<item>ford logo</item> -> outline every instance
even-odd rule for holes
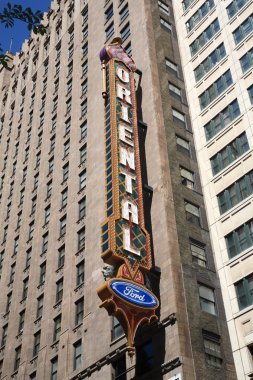
[[[113,280],[110,282],[110,286],[113,292],[117,294],[118,296],[131,303],[137,306],[147,308],[153,308],[157,307],[158,303],[156,297],[149,291],[147,289],[140,286],[136,285],[131,282],[120,280]]]

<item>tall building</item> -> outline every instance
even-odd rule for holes
[[[23,45],[20,53],[10,57],[9,68],[0,68],[0,98],[1,216],[0,345],[0,379],[72,380],[76,379],[153,380],[232,380],[236,378],[219,281],[212,253],[197,162],[171,1],[131,0],[86,1],[54,0],[45,20],[49,23],[48,33],[43,36],[32,35]],[[159,300],[160,307],[156,312],[157,320],[139,327],[134,341],[135,357],[127,356],[128,345],[118,320],[99,307],[101,302],[96,292],[108,274],[101,256],[101,227],[105,221],[106,199],[106,179],[105,166],[108,161],[105,143],[108,139],[108,111],[112,116],[113,106],[105,109],[99,53],[105,43],[110,43],[116,36],[121,38],[126,52],[133,57],[138,69],[135,73],[140,160],[145,226],[151,238],[152,256],[152,269],[145,274],[145,286],[152,289]],[[244,124],[240,128],[240,141],[246,149]],[[116,94],[109,92],[110,102],[116,99]],[[130,130],[127,135],[128,141],[132,139]]]
[[[245,0],[199,1],[184,0],[183,2],[173,2],[182,59],[183,70],[185,74],[187,93],[190,99],[190,109],[203,190],[205,199],[213,249],[220,279],[226,314],[238,378],[247,379],[253,375],[253,314],[252,281],[253,277],[252,254],[252,195],[253,191],[252,128],[253,80],[252,72],[253,64],[253,2]]]

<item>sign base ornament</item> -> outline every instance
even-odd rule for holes
[[[103,85],[102,95],[105,100],[105,129],[106,219],[101,228],[101,248],[103,261],[113,267],[113,275],[96,290],[102,302],[101,307],[105,307],[109,314],[115,316],[122,326],[127,337],[129,355],[134,356],[134,340],[137,329],[141,325],[158,319],[155,311],[159,305],[158,298],[146,287],[145,280],[152,267],[152,260],[149,234],[145,228],[143,205],[142,186],[138,134],[134,73],[136,69],[134,61],[127,54],[121,46],[122,42],[120,38],[115,38],[110,45],[105,46],[100,53],[100,59],[102,63]]]

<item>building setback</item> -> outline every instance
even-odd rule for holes
[[[12,57],[11,69],[0,68],[0,97],[1,217],[0,254],[1,272],[0,289],[0,379],[61,379],[168,380],[232,380],[236,378],[220,287],[212,253],[195,151],[187,98],[171,1],[129,0],[89,1],[53,1],[47,17],[49,28],[45,36],[32,36],[23,45],[20,53]],[[101,67],[98,55],[105,42],[111,42],[115,36],[120,36],[127,53],[133,56],[138,69],[136,73],[136,88],[145,216],[145,224],[152,238],[153,268],[147,280],[160,301],[159,322],[140,328],[135,339],[136,355],[132,360],[128,357],[126,339],[116,319],[111,317],[102,309],[96,291],[103,281],[104,264],[101,258],[101,227],[105,214],[105,175],[104,102],[101,95],[102,89]]]
[[[253,375],[252,348],[253,341],[252,308],[253,301],[251,293],[253,273],[252,258],[252,195],[253,191],[252,180],[253,171],[252,150],[253,60],[253,1],[221,1],[190,1],[173,2],[177,30],[180,30],[179,41],[185,78],[187,93],[191,100],[190,109],[203,190],[215,259],[219,275],[238,379],[247,379]]]

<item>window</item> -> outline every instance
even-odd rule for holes
[[[136,374],[141,375],[150,371],[154,368],[155,364],[154,357],[154,350],[152,342],[152,340],[150,340],[136,347]]]
[[[216,18],[202,33],[198,36],[190,46],[191,55],[194,56],[206,43],[210,41],[213,37],[220,29],[220,27],[218,19]]]
[[[114,24],[113,22],[106,28],[105,32],[106,36],[106,40],[108,40],[114,33]]]
[[[20,364],[21,356],[21,350],[22,346],[20,346],[16,348],[15,351],[15,357],[14,366],[14,370],[15,372],[18,368]]]
[[[160,23],[164,29],[169,30],[167,31],[172,32],[172,25],[164,19],[161,17],[160,18]]]
[[[18,251],[19,243],[19,236],[17,236],[14,240],[14,244],[13,255],[16,255]]]
[[[28,277],[24,279],[23,282],[23,286],[22,299],[28,298],[27,297],[28,289],[29,277]]]
[[[66,225],[67,219],[66,215],[64,216],[60,219],[60,234],[59,232],[60,237],[65,235],[66,233]]]
[[[83,42],[88,36],[88,25],[86,25],[82,30]]]
[[[28,240],[31,240],[33,238],[34,228],[34,221],[32,221],[29,225]]]
[[[8,225],[4,227],[3,238],[2,244],[6,241],[8,228]]]
[[[207,363],[217,368],[221,368],[222,364],[222,360],[220,342],[220,337],[216,334],[205,331],[203,331],[205,355]]]
[[[165,3],[162,1],[158,0],[158,4],[159,10],[163,12],[168,16],[170,15],[169,6]]]
[[[85,217],[86,215],[86,197],[82,198],[78,203],[79,207],[79,220]]]
[[[40,345],[41,331],[39,331],[35,334],[34,335],[34,339],[33,352],[33,356],[39,355],[38,354],[40,348]]]
[[[48,232],[46,233],[42,236],[42,254],[46,252],[48,248]]]
[[[79,190],[81,190],[85,188],[86,186],[86,180],[87,178],[86,173],[86,169],[82,171],[79,175]]]
[[[29,248],[26,252],[26,259],[25,268],[28,268],[30,266],[31,258],[32,248]]]
[[[66,135],[70,132],[71,124],[71,118],[69,118],[65,123],[65,135]]]
[[[223,92],[233,83],[233,81],[230,70],[226,72],[220,77],[199,96],[199,101],[201,110],[202,110],[207,106]]]
[[[123,42],[130,36],[130,25],[128,22],[127,24],[120,32],[120,36]]]
[[[69,163],[68,163],[64,165],[63,168],[63,182],[67,180],[68,179],[69,171]]]
[[[222,214],[233,207],[244,199],[246,198],[253,193],[253,171],[251,171],[239,179],[226,189],[217,195],[220,212]]]
[[[65,261],[65,245],[64,245],[58,249],[58,268],[59,268],[63,266]]]
[[[80,134],[81,136],[80,135],[81,140],[87,137],[87,121],[85,121],[80,127]]]
[[[214,0],[208,0],[203,3],[203,4],[190,18],[186,23],[186,28],[188,33],[207,15],[210,11],[210,10],[214,8],[215,5]]]
[[[44,262],[44,263],[40,265],[40,272],[39,281],[39,285],[41,285],[45,282],[46,272],[46,262]]]
[[[241,310],[253,304],[253,274],[251,274],[236,283],[235,282],[235,287],[237,298],[239,309],[240,310]]]
[[[37,169],[39,167],[41,158],[41,151],[36,154],[36,159],[35,168]]]
[[[183,9],[185,12],[195,0],[184,0],[182,1]]]
[[[129,14],[129,10],[128,5],[127,3],[125,7],[123,7],[123,9],[119,12],[120,18],[120,20],[121,22],[127,18]]]
[[[86,163],[87,157],[87,144],[86,144],[80,148],[80,164],[84,163],[85,161]]]
[[[74,45],[73,45],[69,47],[68,52],[68,59],[69,59],[73,56],[74,50]]]
[[[113,15],[113,4],[112,4],[106,9],[105,14],[105,22],[107,22]]]
[[[229,19],[233,17],[249,0],[236,0],[232,1],[226,9],[227,9],[227,12]]]
[[[84,227],[79,231],[78,232],[78,250],[83,249],[81,248],[85,248],[85,227]]]
[[[50,211],[51,207],[50,205],[46,207],[44,211],[44,224],[45,224],[49,223],[50,217]]]
[[[34,177],[33,191],[34,191],[38,188],[39,178],[39,173],[37,173]]]
[[[240,59],[241,69],[242,67],[242,72],[244,73],[253,66],[253,48],[252,48]]]
[[[81,108],[81,117],[84,117],[87,113],[87,99],[85,99],[83,103],[82,101]]]
[[[77,286],[81,285],[84,281],[84,261],[80,262],[76,267],[77,269],[76,274],[77,272],[76,277],[76,284]]]
[[[120,323],[116,317],[114,316],[112,316],[112,324],[111,339],[112,341],[124,335],[124,331]]]
[[[240,115],[240,110],[239,105],[237,99],[236,99],[225,108],[204,126],[205,133],[207,141],[210,139],[222,130]]]
[[[214,156],[211,159],[211,163],[213,175],[217,174],[218,173],[225,168],[234,161],[247,151],[249,150],[249,147],[247,138],[246,133],[244,133],[238,137],[229,144]]]
[[[50,152],[52,152],[54,150],[55,146],[56,137],[54,134],[50,139]]]
[[[52,180],[50,180],[47,184],[47,194],[46,195],[47,199],[51,197],[52,191]]]
[[[82,54],[84,58],[88,53],[88,42],[86,42],[82,47]]]
[[[184,114],[173,108],[172,107],[172,111],[173,121],[183,127],[186,128],[186,118]]]
[[[67,77],[68,77],[72,74],[73,70],[73,62],[71,62],[68,66],[68,72]]]
[[[203,77],[214,67],[226,56],[226,52],[225,47],[223,42],[222,44],[217,47],[204,61],[198,65],[194,71],[196,82],[200,80]]]
[[[51,375],[50,380],[57,380],[58,364],[58,357],[56,357],[52,359],[51,362]]]
[[[61,331],[61,315],[57,316],[54,320],[54,325],[53,340],[54,342],[59,340],[60,335]]]
[[[6,313],[9,313],[11,304],[12,296],[12,292],[9,292],[11,293],[7,294],[6,311]]]
[[[62,208],[66,207],[68,198],[68,188],[67,188],[60,194],[62,194],[61,205]]]
[[[211,314],[216,315],[215,300],[214,294],[214,290],[204,285],[198,283],[199,295],[201,310],[207,312]]]
[[[129,56],[131,57],[132,55],[132,48],[131,41],[126,45],[125,50],[125,51],[128,55]]]
[[[22,190],[21,188],[20,194],[20,198],[19,205],[22,205],[24,201],[25,189],[24,187]]]
[[[125,355],[122,356],[117,359],[117,360],[112,362],[112,380],[127,380],[126,365],[126,359]]]
[[[43,311],[44,295],[42,294],[41,296],[37,298],[37,316],[36,314],[37,319],[42,317]]]
[[[253,31],[253,14],[247,18],[233,33],[234,40],[236,45],[240,43],[243,39]]]
[[[19,315],[19,320],[18,333],[22,333],[24,328],[25,314],[25,310],[24,310],[20,312]]]
[[[87,75],[88,69],[88,61],[86,60],[82,65],[82,73],[83,77],[85,75]]]
[[[51,123],[52,121],[51,127],[51,131],[52,133],[55,129],[57,124],[57,117],[56,115],[53,119],[52,117]]]
[[[70,140],[68,139],[64,144],[64,158],[69,155],[70,147]]]
[[[0,252],[0,271],[2,268],[2,266],[4,258],[4,253],[5,251],[4,250]]]
[[[15,275],[16,263],[13,263],[11,266],[10,274],[9,283],[12,283],[14,280]]]
[[[192,261],[200,266],[205,267],[207,267],[207,262],[205,249],[204,245],[198,242],[192,242],[194,241],[190,242],[190,247],[192,255]]]
[[[34,372],[29,376],[29,380],[36,380],[36,371]]]
[[[170,59],[165,59],[166,66],[171,72],[177,76],[178,76],[178,65],[175,63],[169,60]]]
[[[251,86],[247,89],[251,103],[252,105],[253,103],[253,85]]]
[[[181,93],[181,89],[173,84],[174,83],[169,82],[169,93],[176,98],[180,100],[181,100],[182,95]]]
[[[185,154],[190,157],[191,153],[190,155],[190,145],[189,141],[186,140],[181,137],[177,136],[176,135],[176,140],[177,150],[181,151],[184,155]]]
[[[194,173],[182,167],[180,169],[181,181],[182,185],[183,185],[188,188],[192,190],[194,189]]]
[[[71,111],[72,101],[71,97],[66,103],[66,115],[68,115]]]
[[[48,165],[48,174],[51,174],[53,172],[54,164],[54,158],[53,156],[50,160],[49,158]]]
[[[5,346],[7,337],[8,324],[7,323],[4,327],[3,325],[2,332],[1,347],[4,346]]]
[[[55,112],[57,110],[58,102],[58,97],[57,97],[53,99],[53,105],[52,112]]]
[[[63,278],[61,278],[58,282],[57,280],[56,287],[56,303],[61,301],[63,297]]]
[[[21,224],[22,210],[17,214],[17,220],[16,229],[19,229]]]
[[[81,88],[81,96],[85,96],[87,93],[88,85],[87,78],[83,83],[82,81]]]
[[[75,325],[80,325],[78,324],[82,323],[84,311],[84,299],[82,296],[82,298],[77,301],[76,300],[75,307]]]
[[[82,341],[80,340],[73,345],[74,351],[74,358],[73,369],[75,370],[80,368],[82,364]]]
[[[200,215],[200,211],[199,207],[187,201],[185,201],[185,205],[186,217],[187,221],[188,221],[196,225],[197,226],[201,226]]]
[[[253,220],[249,220],[251,221],[247,222],[226,236],[225,237],[228,254],[229,258],[232,258],[239,254],[245,250],[253,246]]]

